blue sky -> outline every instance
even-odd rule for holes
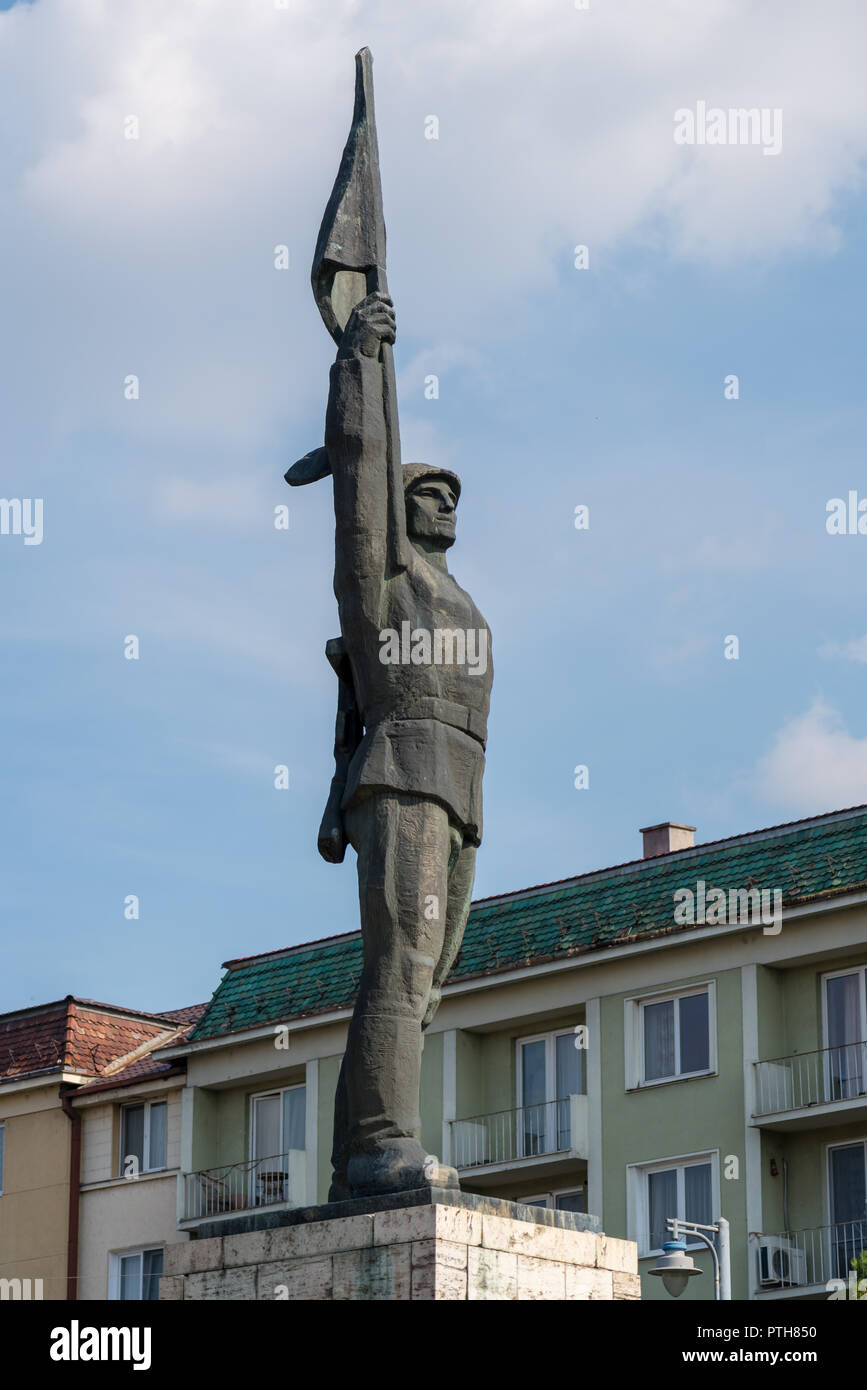
[[[856,5],[788,5],[783,43],[774,6],[601,3],[582,13],[558,3],[443,4],[434,27],[396,2],[336,4],[327,35],[315,4],[189,6],[132,0],[123,22],[109,5],[41,0],[0,15],[6,245],[2,263],[2,497],[44,498],[43,544],[0,535],[3,770],[1,853],[4,1011],[71,993],[156,1010],[209,998],[225,960],[356,927],[354,856],[337,869],[318,859],[314,840],[330,777],[335,690],[323,643],[338,630],[331,586],[333,524],[328,486],[289,492],[283,470],[321,440],[331,346],[311,298],[308,265],[351,115],[354,50],[367,41],[374,52],[404,454],[456,468],[464,482],[451,568],[491,624],[495,670],[477,897],[637,858],[640,827],[666,818],[696,824],[701,841],[867,801],[865,537],[826,534],[826,501],[867,487],[863,393],[865,93],[855,63],[867,22]],[[782,109],[783,149],[677,147],[672,113],[701,101]],[[289,532],[274,530],[273,508],[289,502]],[[273,269],[274,245],[290,246],[290,270]],[[574,530],[574,507],[590,505],[590,530]],[[290,790],[274,790],[274,766],[289,765]],[[577,243],[590,246],[589,270],[572,267]],[[123,659],[126,635],[139,636],[140,660]],[[128,373],[140,376],[140,399],[123,398]],[[572,787],[577,763],[589,765],[589,789]],[[139,921],[124,919],[126,895],[140,897]],[[739,375],[740,399],[723,398],[728,373]],[[439,399],[424,399],[426,374],[439,375]],[[740,660],[723,658],[727,635],[739,637]],[[429,114],[439,115],[439,140],[423,138]],[[123,138],[128,115],[140,119],[139,140]]]

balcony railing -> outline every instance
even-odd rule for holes
[[[305,1190],[306,1156],[304,1150],[291,1150],[282,1154],[180,1175],[182,1186],[182,1220],[200,1220],[275,1205],[304,1206]]]
[[[509,1163],[559,1153],[570,1153],[582,1157],[588,1157],[587,1128],[587,1096],[573,1095],[568,1097],[509,1110],[452,1121],[452,1163],[459,1168],[470,1168],[493,1164]]]
[[[763,1288],[793,1288],[817,1284],[825,1285],[832,1280],[848,1281],[852,1273],[858,1281],[866,1276],[853,1268],[851,1262],[867,1250],[867,1219],[787,1232],[777,1235],[760,1235],[756,1237],[759,1286]]]
[[[755,1063],[756,1097],[754,1115],[761,1116],[867,1096],[867,1042],[860,1041],[836,1046],[808,1053]]]

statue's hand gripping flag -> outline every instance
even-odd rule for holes
[[[388,293],[386,274],[386,241],[372,83],[372,54],[364,47],[356,56],[355,100],[352,124],[333,189],[324,214],[317,241],[311,273],[313,294],[326,327],[338,345],[353,309],[371,292]],[[392,346],[383,342],[380,352],[383,384],[383,400],[389,456],[389,477],[400,476],[399,441]],[[330,466],[324,446],[308,453],[288,470],[285,481],[296,487],[329,475]]]

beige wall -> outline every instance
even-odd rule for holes
[[[62,1301],[67,1295],[68,1187],[71,1124],[60,1107],[57,1079],[49,1085],[33,1089],[12,1090],[0,1095],[0,1121],[5,1122],[5,1152],[3,1194],[0,1198],[0,1278],[43,1279],[43,1298]]]
[[[113,1163],[114,1145],[113,1107],[107,1102],[94,1108],[80,1109],[82,1125],[81,1185],[114,1177],[117,1171]]]
[[[81,1186],[117,1178],[120,1171],[120,1113],[123,1106],[165,1100],[167,1105],[166,1169],[178,1170],[180,1163],[181,1121],[181,1090],[179,1086],[169,1093],[157,1091],[119,1093],[114,1099],[79,1107],[82,1118]]]
[[[158,1176],[146,1174],[131,1180],[121,1179],[110,1185],[82,1192],[79,1249],[79,1297],[84,1300],[105,1300],[108,1296],[109,1253],[132,1247],[166,1245],[185,1239],[177,1230],[176,1217],[177,1178],[175,1172]]]
[[[105,1299],[108,1295],[109,1254],[133,1247],[162,1245],[186,1238],[177,1229],[177,1173],[180,1163],[182,1089],[178,1086],[167,1092],[154,1087],[119,1092],[110,1099],[79,1104],[82,1121],[82,1181],[79,1241],[79,1298],[88,1300]],[[166,1169],[157,1174],[143,1173],[135,1178],[120,1178],[120,1112],[122,1105],[163,1100],[167,1103]]]

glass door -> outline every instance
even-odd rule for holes
[[[831,1276],[847,1280],[852,1267],[851,1262],[867,1249],[867,1147],[863,1141],[858,1143],[832,1147],[829,1151],[829,1182],[831,1201]]]
[[[582,1092],[581,1053],[576,1046],[576,1035],[572,1032],[557,1034],[553,1039],[554,1049],[554,1059],[556,1113],[554,1117],[556,1132],[556,1150],[568,1150],[572,1147],[571,1128],[570,1096]]]
[[[547,1097],[546,1039],[542,1038],[524,1042],[521,1046],[521,1105],[519,1129],[519,1157],[531,1157],[546,1152],[545,1137],[545,1104]]]
[[[282,1113],[281,1096],[279,1092],[267,1095],[254,1097],[252,1104],[252,1162],[250,1170],[250,1188],[248,1199],[251,1206],[265,1205],[283,1199],[279,1192],[275,1191],[281,1184],[282,1163],[280,1157],[282,1142]]]
[[[867,1021],[865,1017],[865,971],[862,969],[825,977],[826,1052],[825,1075],[825,1100],[832,1101],[851,1098],[865,1093],[865,1039],[867,1035]]]
[[[570,1096],[581,1093],[583,1088],[581,1053],[575,1046],[576,1038],[574,1030],[521,1041],[519,1047],[520,1087],[520,1104],[518,1130],[518,1156],[525,1157],[570,1150],[571,1145]]]
[[[255,1206],[298,1201],[303,1194],[301,1190],[305,1161],[306,1087],[297,1086],[285,1090],[254,1097],[252,1101],[252,1134],[249,1203]]]

